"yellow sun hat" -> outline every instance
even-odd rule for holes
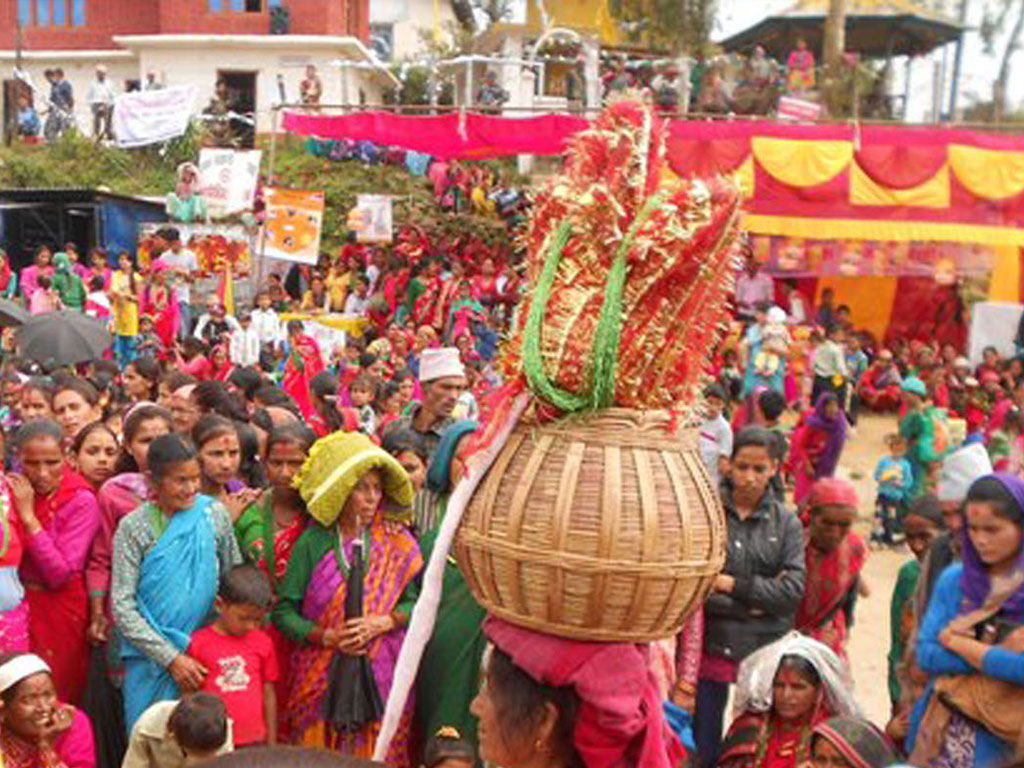
[[[396,459],[373,443],[367,436],[357,432],[336,432],[317,441],[312,447],[302,468],[293,481],[293,486],[298,489],[310,515],[324,526],[330,526],[337,521],[352,491],[364,474],[371,469],[380,469],[382,474],[382,489],[387,502],[383,510],[386,519],[404,521],[410,519],[414,490],[406,472]]]

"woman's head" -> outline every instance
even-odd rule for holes
[[[830,553],[836,550],[847,537],[857,516],[858,501],[855,489],[850,482],[837,478],[824,478],[817,481],[812,488],[808,503],[810,515],[809,535],[812,545],[822,553]]]
[[[0,699],[3,703],[0,713],[0,722],[3,728],[23,740],[34,744],[53,723],[56,717],[68,717],[68,712],[61,713],[55,685],[50,667],[36,654],[11,653],[0,656]]]
[[[171,514],[192,507],[200,488],[200,470],[196,449],[188,439],[177,434],[169,433],[156,438],[151,444],[147,453],[148,472],[153,490],[153,498],[160,510]]]
[[[297,493],[292,484],[295,477],[301,469],[316,438],[316,434],[306,424],[291,424],[274,428],[267,439],[265,464],[268,482],[275,493],[284,493],[292,495]]]
[[[106,423],[98,421],[90,424],[79,431],[70,448],[70,456],[74,466],[90,485],[97,489],[113,475],[119,450],[117,438],[114,432]]]
[[[812,768],[886,768],[898,762],[897,752],[884,734],[868,721],[852,717],[835,717],[817,725],[813,731],[811,747]]]
[[[187,437],[201,416],[201,410],[192,395],[197,385],[187,384],[174,391],[170,400],[169,410],[172,415],[172,423],[174,431]]]
[[[53,411],[55,419],[62,429],[66,438],[72,440],[77,436],[78,432],[90,423],[99,420],[102,416],[99,393],[88,381],[75,378],[66,382],[58,388],[53,397]]]
[[[170,410],[174,393],[179,389],[188,385],[195,385],[197,382],[195,378],[176,369],[174,369],[165,374],[160,380],[158,386],[156,403],[166,409]]]
[[[395,458],[408,475],[410,481],[417,492],[423,487],[426,481],[429,452],[421,436],[410,428],[396,428],[387,431],[383,441],[382,448]]]
[[[1007,475],[989,475],[978,480],[969,488],[966,501],[966,534],[965,565],[968,559],[967,549],[975,553],[981,564],[991,572],[1011,567],[1021,559],[1022,527],[1024,523],[1024,482]]]
[[[121,271],[128,272],[132,269],[132,256],[126,251],[121,251],[118,256],[118,265]]]
[[[198,451],[199,461],[204,483],[221,488],[238,475],[241,459],[241,448],[237,430],[232,422],[220,416],[209,414],[199,419],[192,431],[192,440]]]
[[[53,409],[54,385],[50,379],[41,377],[35,377],[28,380],[20,389],[20,393],[18,410],[22,421],[26,423],[37,420],[53,418]]]
[[[147,458],[149,447],[155,439],[170,432],[172,428],[171,412],[153,403],[143,403],[133,407],[124,418],[122,452],[115,470],[116,474],[128,472],[144,472],[148,469]]]
[[[793,723],[806,721],[821,702],[822,694],[822,684],[820,676],[815,667],[806,659],[797,655],[784,655],[780,661],[773,680],[773,713],[783,721]]]
[[[22,426],[16,434],[15,439],[18,460],[35,493],[42,496],[48,495],[58,488],[64,474],[64,457],[61,448],[63,433],[59,425],[50,420],[44,419],[30,422]]]
[[[52,264],[52,251],[48,245],[39,245],[35,250],[34,259],[35,265],[41,268],[48,267]]]
[[[926,494],[914,500],[904,518],[903,527],[908,547],[918,560],[922,561],[932,545],[945,526],[941,505],[937,498],[931,494]]]
[[[574,746],[573,740],[574,728],[580,704],[579,699],[572,687],[553,687],[539,683],[518,667],[504,651],[495,648],[491,656],[480,691],[472,702],[471,711],[479,720],[478,740],[481,760],[500,765],[531,765],[543,758],[550,764],[581,768],[583,763]]]
[[[155,401],[159,394],[158,389],[161,376],[160,365],[150,357],[143,357],[133,361],[126,367],[123,378],[125,394],[131,402],[150,401]]]
[[[827,393],[822,395],[816,405],[816,409],[823,416],[828,419],[835,419],[841,414],[841,408],[838,398],[834,393]]]
[[[737,502],[749,504],[758,502],[766,490],[770,480],[777,470],[777,460],[775,456],[777,441],[773,434],[765,428],[757,426],[744,427],[738,434],[734,442],[729,475]]]

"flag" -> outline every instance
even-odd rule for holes
[[[230,265],[225,265],[224,271],[219,285],[217,291],[217,295],[227,314],[233,316],[235,311],[234,300],[234,287]]]

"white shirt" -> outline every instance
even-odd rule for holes
[[[374,292],[376,288],[378,279],[380,275],[380,270],[376,265],[371,263],[366,269],[365,273],[369,284],[368,287],[368,293]]]
[[[203,313],[199,319],[193,334],[195,338],[202,340],[205,327],[211,322],[212,316],[208,313]],[[240,325],[235,317],[231,315],[225,315],[224,320],[230,328],[229,333],[232,335],[242,330]]]
[[[795,292],[790,295],[789,303],[790,307],[789,315],[786,321],[792,325],[804,325],[807,321],[806,301],[801,294]]]
[[[281,339],[281,332],[280,321],[277,312],[271,308],[266,310],[257,308],[252,310],[250,314],[251,320],[251,328],[255,329],[260,343],[263,344],[277,344]]]
[[[182,269],[187,270],[190,275],[198,272],[198,262],[194,252],[188,249],[182,248],[177,252],[169,250],[161,255],[159,261],[176,270]],[[178,275],[174,277],[173,284],[176,289],[179,303],[191,304],[191,285]]]
[[[91,83],[87,93],[87,101],[90,105],[99,104],[113,105],[116,97],[116,92],[112,83],[109,79],[103,81],[95,80]]]
[[[261,346],[259,336],[254,326],[251,323],[248,329],[240,328],[231,332],[229,344],[229,355],[233,364],[241,366],[258,366]]]
[[[732,452],[733,438],[732,431],[724,416],[720,414],[717,418],[703,421],[699,428],[699,448],[702,460],[710,476],[716,491],[721,480],[718,465],[720,457],[729,458]]]
[[[365,297],[360,297],[354,293],[350,293],[346,300],[344,311],[345,314],[354,315],[365,315],[369,300],[369,294]]]

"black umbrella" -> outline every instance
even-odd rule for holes
[[[30,318],[29,312],[16,302],[6,299],[0,299],[0,327],[15,326],[20,326]]]
[[[367,655],[351,656],[335,651],[328,673],[327,689],[324,699],[324,717],[339,736],[359,732],[366,724],[379,720],[383,714],[383,704]],[[362,616],[363,580],[364,569],[362,541],[357,539],[353,545],[353,560],[348,573],[345,607],[346,620]]]
[[[104,352],[112,345],[112,337],[104,323],[74,310],[60,310],[32,316],[17,330],[17,346],[21,357],[50,362],[57,366],[66,366],[101,359]]]

